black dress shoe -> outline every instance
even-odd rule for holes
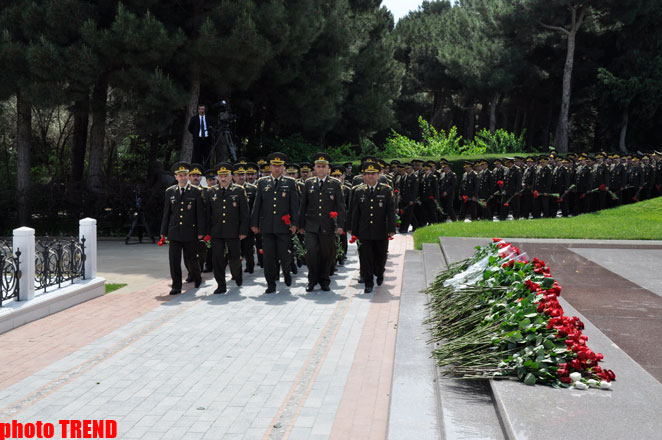
[[[289,274],[284,274],[284,281],[286,285],[287,286],[291,286],[292,283],[292,279],[290,274],[288,273]]]
[[[173,289],[175,288],[171,289],[170,293],[168,294],[172,295],[176,295],[181,293],[181,289]]]
[[[191,277],[190,275],[188,276],[187,277],[185,281],[186,282],[188,283],[193,281],[192,275]]]
[[[330,291],[330,287],[328,286],[321,286],[321,290],[324,291],[328,291],[326,292]]]
[[[208,266],[204,266],[206,267],[201,271],[204,273],[210,273],[214,270],[210,267]]]
[[[309,283],[306,288],[306,292],[310,292],[314,290],[315,284],[313,284]]]
[[[274,285],[272,286],[268,286],[264,293],[266,294],[270,294],[276,292],[276,286]]]
[[[291,264],[291,271],[293,274],[297,274],[298,273],[298,269],[296,264]]]
[[[199,288],[202,282],[202,278],[199,278],[195,280],[194,285],[195,288]]]
[[[240,279],[235,280],[237,286],[241,286],[243,283],[243,278],[238,278]]]
[[[363,277],[361,275],[358,280],[358,283],[362,284],[366,282],[365,281]]]
[[[217,294],[221,294],[226,293],[227,289],[225,286],[221,287],[220,286],[212,293]]]
[[[365,287],[364,292],[365,293],[371,293],[373,289],[373,287]]]
[[[381,276],[376,278],[376,284],[379,286],[381,286],[383,282],[384,279],[383,276]]]

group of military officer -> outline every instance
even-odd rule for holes
[[[400,232],[407,232],[410,225],[414,228],[438,222],[470,219],[505,220],[510,213],[514,219],[548,217],[576,215],[642,200],[662,195],[662,153],[656,151],[648,154],[625,154],[600,152],[594,155],[583,154],[571,154],[562,157],[553,153],[534,157],[509,157],[493,160],[493,169],[486,160],[464,161],[464,172],[459,179],[451,169],[449,162],[442,158],[440,162],[417,160],[402,164],[396,160],[390,163],[390,178],[399,197],[401,221]]]
[[[383,175],[384,169],[375,157],[366,157],[361,166],[361,174],[346,180],[352,166],[330,165],[331,157],[325,153],[317,153],[310,163],[286,164],[286,154],[275,152],[253,164],[243,157],[235,164],[225,162],[203,172],[200,165],[180,162],[172,166],[177,183],[166,190],[160,244],[168,243],[173,295],[181,292],[182,284],[181,259],[183,254],[185,265],[189,272],[187,280],[199,287],[202,281],[201,271],[213,271],[217,286],[215,294],[227,292],[225,273],[227,265],[237,286],[243,283],[241,256],[246,260],[245,272],[252,273],[254,269],[254,252],[258,248],[258,264],[263,265],[267,288],[265,293],[275,293],[281,270],[286,287],[292,284],[291,276],[304,261],[308,269],[308,293],[318,284],[323,291],[330,291],[330,277],[346,252],[348,234],[359,245],[360,277],[366,293],[383,282],[389,240],[396,233],[396,197],[389,179]],[[305,239],[305,257],[294,259],[293,244],[296,235]],[[204,174],[208,187],[199,185]],[[338,252],[338,242],[345,251]]]

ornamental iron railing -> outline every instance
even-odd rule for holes
[[[19,248],[14,254],[11,244],[4,240],[0,240],[0,306],[2,306],[4,301],[14,298],[19,299],[19,280],[21,276],[20,265],[20,257],[21,253]]]
[[[45,293],[48,287],[56,286],[60,288],[62,284],[69,281],[73,284],[74,280],[79,278],[85,279],[85,238],[83,237],[79,240],[76,238],[58,238],[42,237],[35,240],[35,290],[39,290],[43,289]]]

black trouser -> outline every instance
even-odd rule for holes
[[[513,219],[517,219],[519,216],[519,208],[520,202],[519,195],[509,196],[511,195],[503,195],[501,200],[500,215],[500,220],[506,220],[509,210],[512,210]],[[509,206],[505,206],[507,202]]]
[[[608,203],[609,208],[619,206],[624,203],[623,202],[623,191],[619,190],[612,190],[612,192],[616,195],[617,199],[614,199],[610,198],[608,202]]]
[[[527,219],[529,218],[529,214],[533,211],[533,193],[529,192],[527,193],[523,193],[521,198],[520,213],[520,218]]]
[[[235,281],[240,282],[242,279],[240,251],[241,244],[239,238],[212,238],[213,268],[214,276],[217,283],[220,288],[226,288],[225,274],[226,268],[229,264],[231,274]]]
[[[411,205],[407,202],[403,202],[403,214],[401,219],[401,223],[400,232],[404,233],[408,231],[410,224],[414,225],[417,223],[416,221],[414,209],[415,205]]]
[[[260,267],[264,267],[263,264],[263,252],[259,252],[262,250],[263,251],[262,235],[263,234],[259,233],[255,235],[255,246],[257,250],[257,262]]]
[[[244,259],[246,263],[246,267],[250,273],[255,270],[254,269],[255,264],[254,255],[255,235],[249,231],[246,237],[241,242],[241,255]]]
[[[467,213],[469,214],[471,219],[475,220],[477,216],[477,210],[475,202],[469,198],[466,202],[463,200],[460,201],[461,208],[460,206],[459,220],[465,220]]]
[[[209,157],[211,149],[211,137],[201,138],[195,135],[193,138],[193,143],[192,162],[201,164],[205,170],[210,167],[209,162]]]
[[[204,266],[201,266],[202,271],[203,270],[208,269],[206,270],[211,270],[212,266],[212,254],[213,254],[211,250],[207,250],[205,259]]]
[[[422,205],[424,213],[424,220],[421,222],[421,226],[424,226],[426,224],[431,225],[437,223],[437,206],[435,200],[426,199]]]
[[[336,252],[336,241],[335,234],[329,234],[313,233],[306,231],[305,236],[306,259],[308,270],[308,280],[309,284],[315,284],[319,283],[321,287],[328,287],[330,283],[330,272],[335,260]]]
[[[577,205],[578,210],[577,214],[583,214],[591,212],[591,196],[594,194],[578,194]]]
[[[443,222],[449,217],[452,221],[457,221],[457,216],[456,216],[453,204],[454,201],[452,196],[449,196],[441,198],[440,204],[444,213],[439,220]]]
[[[200,280],[201,276],[196,259],[196,240],[183,242],[170,240],[169,247],[169,258],[170,272],[172,280],[172,288],[175,290],[181,290],[182,284],[182,272],[181,268],[182,250],[183,252],[184,260],[191,273],[193,280]]]
[[[359,251],[360,265],[360,273],[365,282],[365,287],[374,287],[374,277],[383,277],[384,274],[388,248],[388,239],[372,240],[360,239]]]
[[[279,262],[284,274],[290,274],[290,269],[291,259],[289,249],[290,233],[277,234],[271,233],[261,233],[262,239],[262,249],[264,250],[263,259],[265,278],[269,287],[274,287],[279,277]]]
[[[347,234],[345,234],[339,236],[341,246],[343,250],[343,257],[341,263],[347,258],[348,245],[348,241]]]
[[[207,242],[201,241],[199,240],[197,244],[197,258],[198,268],[201,272],[204,268],[205,262],[207,258],[208,250],[206,243]]]
[[[486,198],[485,200],[485,206],[481,206],[481,205],[477,203],[478,207],[477,208],[479,215],[481,219],[485,219],[490,221],[493,220],[492,210],[490,209],[490,205]]]
[[[533,218],[537,218],[544,217],[548,216],[549,206],[549,197],[540,195],[537,198],[533,197],[533,205],[532,210]]]

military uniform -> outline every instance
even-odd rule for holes
[[[434,172],[426,170],[423,177],[421,194],[422,218],[420,223],[422,226],[426,224],[433,224],[437,222],[438,213],[437,206],[439,198],[439,185],[437,176]]]
[[[383,281],[385,266],[388,249],[388,242],[389,234],[395,234],[395,217],[394,194],[391,187],[378,182],[373,189],[364,183],[355,189],[353,201],[351,227],[352,235],[357,237],[360,243],[359,248],[360,268],[361,276],[364,280],[366,293],[372,291],[375,277],[379,286]],[[369,167],[375,165],[365,165],[362,169],[374,172]]]
[[[278,276],[278,261],[283,269],[286,285],[291,285],[290,270],[290,257],[289,246],[291,225],[296,225],[298,221],[299,205],[299,198],[295,180],[282,174],[277,180],[272,176],[260,178],[257,182],[257,189],[254,208],[251,217],[251,226],[258,228],[262,238],[264,270],[267,287],[266,293],[274,293]],[[270,163],[274,165],[285,165],[285,155],[281,153],[272,153],[269,157]],[[289,225],[283,218],[289,215]]]
[[[556,205],[550,202],[550,198],[548,194],[551,193],[552,181],[552,171],[547,162],[546,158],[539,159],[540,164],[537,168],[534,183],[533,214],[533,218],[546,217],[550,217],[551,207]]]
[[[465,170],[460,183],[458,197],[460,201],[460,207],[459,220],[465,220],[468,212],[472,220],[476,220],[477,214],[476,203],[472,199],[477,196],[478,186],[477,174],[469,167],[473,165],[469,162],[465,162]]]
[[[599,189],[603,184],[605,189],[597,192],[593,194],[592,207],[592,211],[601,210],[607,208],[607,193],[606,189],[608,189],[610,182],[610,175],[609,166],[604,162],[594,164],[592,172],[593,189]],[[605,158],[602,154],[595,156],[601,158]]]
[[[641,193],[642,193],[645,181],[644,171],[640,164],[639,158],[637,157],[633,159],[632,165],[628,171],[627,181],[625,195],[625,203],[630,203],[641,200]]]
[[[559,199],[555,202],[549,203],[554,207],[551,214],[555,217],[560,207],[563,217],[567,217],[569,214],[569,207],[568,198],[566,192],[571,185],[570,175],[567,167],[562,165],[557,167],[554,171],[552,177],[552,191],[559,194]]]
[[[513,165],[509,169],[507,166],[504,175],[504,184],[502,189],[502,193],[500,217],[501,221],[507,218],[509,210],[512,210],[513,219],[517,219],[519,216],[519,205],[520,199],[518,194],[521,190],[522,184],[521,174],[519,168]],[[507,159],[506,164],[510,161]],[[506,206],[507,203],[510,206]]]
[[[575,182],[577,198],[577,204],[575,213],[578,214],[586,213],[590,211],[590,195],[588,196],[585,194],[593,188],[591,171],[588,165],[584,164],[578,166],[575,175]]]
[[[182,281],[181,260],[183,251],[184,258],[191,270],[192,277],[197,288],[201,283],[201,275],[196,259],[196,245],[199,237],[205,234],[205,220],[202,191],[188,183],[183,187],[176,185],[169,187],[165,192],[165,200],[160,235],[169,239],[169,252],[170,272],[172,280],[172,287],[171,294],[176,294],[181,291]],[[175,172],[188,172],[190,165],[183,161],[175,165]]]
[[[439,221],[446,221],[446,218],[450,218],[451,221],[457,221],[457,217],[454,208],[455,193],[457,182],[457,176],[453,171],[449,169],[450,170],[444,173],[439,185],[440,203],[443,213]],[[448,162],[442,162],[442,166],[449,165]]]
[[[418,198],[419,190],[419,180],[417,175],[413,171],[402,178],[402,186],[400,190],[400,200],[402,213],[401,220],[400,232],[405,234],[408,230],[410,225],[416,225],[417,223],[415,216],[414,207]],[[411,168],[411,163],[407,165]]]
[[[480,217],[487,220],[492,221],[493,218],[490,204],[492,196],[495,190],[496,183],[493,179],[492,173],[489,169],[485,168],[478,173],[478,187],[477,198],[481,200],[485,203],[485,206],[480,206],[477,208],[480,212]]]
[[[208,233],[211,237],[213,258],[213,269],[218,288],[214,293],[222,293],[226,291],[225,271],[228,264],[233,278],[238,286],[242,286],[241,251],[240,236],[247,236],[249,227],[249,210],[248,201],[245,189],[240,185],[230,182],[225,188],[220,184],[209,189],[206,195],[208,210]],[[229,174],[233,167],[228,163],[222,164],[216,166],[219,175]]]
[[[203,271],[208,251],[207,243],[202,240],[198,240],[196,247],[196,261],[198,265],[198,269],[201,273]],[[196,163],[192,163],[190,173],[189,171],[189,176],[194,175],[198,175],[202,176],[203,172],[202,165]],[[202,195],[203,203],[205,202],[205,193],[207,188],[191,183],[191,185],[196,187],[202,191]],[[187,281],[192,281],[191,269],[187,264],[186,266],[189,272],[189,276],[187,277]],[[204,205],[205,213],[206,217],[206,205]]]
[[[526,158],[527,165],[524,170],[522,176],[522,193],[520,209],[520,218],[528,219],[530,214],[533,212],[533,193],[535,182],[536,173],[535,160],[530,157]]]
[[[323,290],[329,290],[330,280],[330,274],[336,255],[336,229],[344,227],[346,212],[343,190],[343,186],[340,181],[327,175],[323,178],[313,177],[306,180],[302,193],[297,228],[305,230],[306,262],[308,269],[308,284],[307,291],[311,291],[318,282]],[[320,153],[315,156],[314,162],[328,164],[330,160],[330,156],[324,153]],[[332,218],[330,212],[335,212],[338,217]]]
[[[241,241],[241,255],[245,262],[246,266],[244,272],[253,274],[255,265],[255,234],[249,229],[246,238]],[[248,201],[249,213],[252,212],[255,200],[257,189],[256,185],[247,182],[243,185]],[[257,172],[257,163],[248,162],[245,165],[245,173],[249,174]]]
[[[610,167],[610,178],[608,187],[618,198],[610,201],[610,206],[617,206],[623,203],[623,190],[627,183],[627,172],[624,165],[620,161],[618,155],[613,155],[609,157],[613,161]]]

